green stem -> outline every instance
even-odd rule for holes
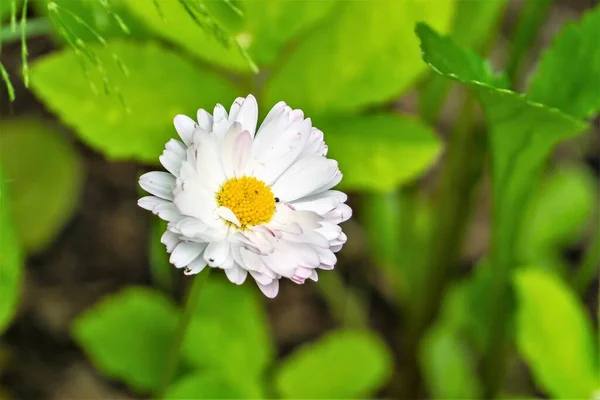
[[[428,327],[435,319],[447,286],[458,269],[464,238],[470,218],[475,190],[483,171],[486,144],[484,132],[474,126],[477,108],[474,97],[470,95],[456,124],[447,147],[446,163],[443,172],[436,215],[437,226],[427,269],[419,286],[422,290],[416,291],[407,333],[403,339],[406,369],[401,376],[402,382],[400,386],[404,398],[416,398],[420,396],[419,390],[422,380],[419,375],[418,352],[421,338]]]
[[[576,291],[581,294],[585,294],[593,280],[598,275],[600,260],[600,227],[596,227],[593,240],[591,241],[586,250],[579,270],[575,274],[572,282]]]
[[[211,268],[205,267],[206,272],[202,272],[198,274],[193,278],[193,282],[187,294],[184,307],[183,312],[176,331],[174,341],[168,356],[161,383],[160,384],[158,394],[161,398],[170,384],[177,370],[179,363],[181,348],[188,327],[199,299],[200,292],[210,274]]]
[[[25,32],[25,37],[33,37],[48,34],[53,31],[53,26],[50,20],[46,17],[40,17],[27,20]],[[10,43],[21,39],[22,35],[22,22],[17,25],[17,30],[13,31],[10,25],[0,26],[0,36],[2,39],[2,43]]]
[[[351,288],[344,284],[338,270],[333,270],[329,271],[325,271],[319,274],[319,282],[317,287],[329,305],[334,318],[340,322],[345,326],[356,328],[365,328],[368,324],[368,317],[363,303],[358,295]]]

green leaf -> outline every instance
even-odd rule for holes
[[[321,20],[337,6],[337,1],[320,1],[316,2],[296,1],[265,1],[243,0],[238,3],[246,20],[245,26],[236,36],[242,40],[249,41],[248,50],[252,57],[257,63],[266,65],[275,62],[282,48],[289,40]]]
[[[559,249],[576,241],[587,226],[593,215],[597,201],[597,189],[595,179],[591,171],[581,166],[567,166],[559,169],[547,178],[533,200],[525,217],[526,219],[523,225],[522,237],[519,243],[523,257],[522,261],[529,262],[539,261],[549,250]]]
[[[282,398],[289,399],[331,399],[338,398],[342,399],[371,397],[377,389],[383,386],[392,373],[393,367],[391,358],[386,347],[377,336],[368,332],[343,330],[330,333],[312,344],[305,345],[283,360],[275,375],[275,383]]]
[[[421,363],[429,392],[432,398],[439,399],[472,399],[481,398],[482,389],[477,378],[474,362],[468,348],[456,333],[442,324],[438,324],[426,334],[421,345]]]
[[[225,377],[245,388],[249,385],[253,385],[272,361],[274,353],[265,315],[256,290],[248,286],[236,286],[222,279],[210,278],[202,289],[199,300],[182,346],[182,357],[192,366],[205,368],[218,372]],[[240,375],[240,366],[243,366],[244,373]]]
[[[576,296],[561,280],[549,273],[538,268],[530,268],[516,272],[514,279],[518,300],[516,334],[518,349],[531,368],[537,383],[545,389],[550,396],[558,398],[591,398],[593,392],[600,387],[600,371],[598,367],[598,350],[594,341],[591,323],[586,314],[584,306],[579,302]]]
[[[97,37],[89,28],[93,30],[105,39],[120,37],[126,37],[145,38],[148,33],[144,26],[125,8],[122,0],[113,0],[107,3],[109,8],[104,7],[101,1],[51,0],[57,7],[56,12],[60,17],[60,25],[63,29],[67,29],[73,36],[89,43],[94,43],[98,41]],[[34,1],[30,3],[39,15],[48,15],[48,1]],[[128,32],[124,31],[119,24],[118,19],[122,21]],[[62,40],[62,35],[57,28],[56,36]]]
[[[412,32],[415,22],[426,21],[442,31],[449,27],[454,6],[454,0],[439,0],[433,8],[429,2],[417,1],[391,2],[387,1],[369,2],[341,2],[334,18],[314,29],[298,46],[269,81],[265,89],[265,98],[270,105],[282,99],[296,107],[300,107],[310,115],[356,111],[364,106],[382,103],[403,93],[412,85],[424,68],[419,56],[418,43]]]
[[[586,13],[578,23],[569,24],[562,29],[550,47],[544,54],[537,70],[531,81],[529,95],[532,100],[559,108],[564,112],[579,118],[588,118],[597,113],[600,108],[600,54],[600,6],[596,6],[593,10]]]
[[[21,243],[25,251],[36,251],[48,246],[72,215],[78,200],[82,185],[82,163],[71,143],[59,132],[55,130],[51,123],[30,118],[26,120],[13,120],[3,121],[0,136],[0,163],[3,167],[9,191],[15,227]]]
[[[0,273],[0,334],[4,331],[9,324],[16,313],[21,292],[21,288],[23,276],[23,253],[17,235],[10,207],[9,195],[7,189],[8,183],[0,167]]]
[[[478,54],[473,51],[461,48],[454,40],[447,36],[441,36],[437,33],[429,26],[419,22],[415,30],[417,35],[421,41],[421,48],[423,56],[423,60],[429,64],[440,75],[466,83],[480,83],[499,88],[505,88],[509,86],[507,80],[503,75],[494,73],[490,64],[486,61],[482,60]]]
[[[285,43],[324,17],[335,5],[335,1],[315,2],[287,1],[273,1],[261,2],[245,0],[236,2],[236,6],[243,12],[243,18],[237,15],[222,1],[205,2],[204,6],[206,10],[220,26],[226,37],[234,39],[250,54],[253,60],[262,65],[273,63]],[[160,36],[176,44],[209,62],[240,72],[250,72],[249,64],[236,47],[234,42],[227,48],[223,44],[208,27],[204,29],[195,22],[178,1],[159,1],[160,11],[136,0],[125,0],[131,10]],[[161,11],[165,20],[160,16]]]
[[[142,44],[116,41],[109,43],[106,48],[95,48],[113,85],[120,91],[126,107],[122,103],[117,93],[101,94],[96,97],[90,95],[90,82],[102,87],[101,75],[95,70],[89,70],[90,80],[79,70],[78,57],[68,50],[55,53],[36,62],[31,70],[32,89],[65,123],[74,128],[83,141],[112,160],[133,159],[138,161],[156,163],[168,139],[177,135],[172,123],[173,117],[177,114],[195,115],[198,108],[212,109],[216,103],[230,104],[239,92],[228,82],[213,73],[201,70],[176,54],[153,43]],[[129,76],[125,76],[113,59],[112,53],[117,55],[129,71]]]
[[[193,18],[184,7],[181,1],[175,0],[157,0],[158,8],[151,3],[137,0],[122,0],[134,15],[142,21],[160,37],[178,45],[193,54],[209,62],[240,72],[250,72],[250,64],[235,45],[229,32],[225,31],[223,26],[208,14],[203,17],[200,13],[196,13],[198,21]],[[194,5],[198,2],[188,2],[191,10],[195,10]]]
[[[245,393],[223,377],[213,371],[199,371],[186,376],[177,381],[169,387],[163,397],[165,400],[180,399],[241,399],[264,398],[264,395],[256,397]]]
[[[492,75],[484,62],[473,53],[461,49],[448,38],[442,38],[426,25],[420,24],[416,29],[422,43],[423,57],[436,71],[444,76],[462,82],[475,90],[484,109],[487,119],[492,157],[493,201],[494,205],[494,264],[501,265],[497,268],[510,268],[516,264],[516,242],[526,206],[545,161],[555,146],[560,142],[577,135],[585,128],[585,124],[554,109],[529,101],[524,95],[491,86],[503,82]]]
[[[169,254],[165,250],[165,246],[161,242],[161,238],[167,228],[167,222],[157,218],[153,219],[150,234],[148,248],[149,246],[149,255],[148,253],[150,271],[154,284],[166,293],[171,293],[173,289],[173,266],[169,261]]]
[[[123,381],[139,392],[147,393],[157,389],[162,375],[178,322],[178,310],[171,301],[156,291],[141,287],[130,287],[108,296],[74,321],[72,328],[72,334],[75,340],[84,350],[96,368],[108,377]]]
[[[316,126],[323,130],[329,149],[329,155],[337,160],[345,177],[339,187],[347,189],[356,189],[386,192],[414,179],[424,172],[436,158],[440,150],[440,142],[433,130],[416,119],[405,116],[389,114],[381,114],[372,116],[343,117],[319,120]],[[368,154],[364,152],[368,148]]]

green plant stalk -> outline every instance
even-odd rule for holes
[[[51,33],[53,28],[50,20],[46,17],[39,17],[27,20],[25,34],[27,38],[43,35]],[[0,27],[0,36],[2,39],[2,44],[6,43],[10,43],[21,39],[22,35],[21,23],[17,24],[18,29],[17,31],[13,31],[9,24]]]
[[[408,331],[402,344],[406,358],[407,370],[403,372],[401,389],[403,398],[420,398],[418,391],[422,381],[419,375],[418,351],[420,342],[424,332],[435,319],[446,288],[458,266],[464,239],[470,217],[475,190],[482,175],[486,150],[485,132],[473,126],[477,109],[474,96],[470,95],[452,133],[447,149],[446,165],[440,180],[441,184],[436,218],[437,224],[429,262],[419,290],[415,294],[415,302],[411,308],[413,312],[409,320]]]
[[[516,26],[509,42],[509,50],[508,63],[506,69],[507,75],[510,80],[513,89],[517,89],[521,69],[524,59],[537,36],[539,30],[550,10],[553,0],[533,0],[525,2]]]
[[[366,328],[368,325],[368,316],[364,304],[356,292],[344,283],[338,270],[323,271],[319,276],[319,282],[317,286],[321,294],[327,302],[335,319],[345,326],[355,328]]]
[[[211,270],[211,267],[206,267],[204,272],[197,274],[194,278],[191,286],[187,294],[182,315],[177,328],[172,346],[169,353],[163,375],[158,392],[158,397],[162,397],[170,384],[176,372],[179,365],[181,347],[188,327],[193,315],[196,306],[198,302],[201,290],[207,280]]]
[[[593,280],[598,275],[600,262],[600,227],[596,226],[594,237],[588,246],[584,254],[580,268],[578,270],[573,277],[572,284],[576,291],[581,294],[585,294]]]

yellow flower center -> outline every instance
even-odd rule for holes
[[[275,198],[270,188],[263,182],[253,177],[244,176],[240,178],[232,178],[225,182],[217,194],[217,201],[219,205],[229,208],[235,214],[241,225],[241,229],[251,226],[259,225],[270,221],[275,212]]]

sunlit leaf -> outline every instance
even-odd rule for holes
[[[428,168],[436,158],[440,150],[440,142],[433,130],[416,119],[394,114],[381,114],[376,116],[334,118],[319,120],[316,126],[323,130],[329,149],[329,156],[337,160],[344,175],[344,179],[339,187],[350,189],[359,189],[377,191],[388,191],[416,178]]]
[[[103,62],[112,85],[120,91],[124,105],[117,93],[92,95],[90,91],[90,82],[80,70],[77,57],[69,50],[57,52],[36,62],[31,70],[31,81],[33,90],[49,108],[55,112],[65,123],[73,128],[82,140],[111,159],[134,159],[139,161],[156,163],[168,138],[177,136],[172,123],[174,116],[179,113],[194,116],[198,108],[212,109],[216,103],[230,104],[239,92],[232,84],[215,74],[198,68],[182,57],[153,43],[143,44],[117,41],[109,43],[107,48],[96,48],[97,53]],[[125,76],[110,55],[115,52],[129,71],[129,76]],[[99,74],[94,69],[90,69],[90,79],[101,91],[103,87]]]
[[[529,95],[532,100],[556,107],[574,117],[585,118],[591,117],[600,110],[600,54],[600,6],[596,6],[592,11],[587,12],[579,22],[569,24],[563,28],[549,48],[544,54],[538,68],[531,81]]]
[[[537,383],[554,398],[591,398],[592,393],[600,387],[600,372],[598,368],[598,350],[594,340],[592,327],[584,308],[575,295],[560,279],[539,268],[531,268],[518,271],[514,279],[518,300],[516,333],[518,348],[530,367]]]
[[[136,0],[125,0],[132,12],[142,20],[160,36],[180,46],[195,55],[220,66],[240,72],[250,72],[250,65],[236,46],[236,42],[249,53],[253,61],[261,65],[270,64],[274,62],[284,44],[324,17],[336,5],[335,1],[304,2],[300,1],[237,1],[235,5],[244,16],[237,15],[224,1],[188,2],[194,10],[193,4],[201,4],[219,26],[220,31],[226,40],[231,40],[230,45],[225,45],[215,34],[214,30],[209,27],[201,27],[190,15],[180,1],[170,0],[158,0],[158,9]]]
[[[178,311],[173,303],[157,291],[139,287],[130,287],[118,293],[108,296],[76,319],[72,327],[72,333],[75,340],[83,349],[97,369],[107,376],[124,382],[139,392],[146,393],[155,390],[160,383],[169,351],[172,345],[175,331],[178,321]]]
[[[443,32],[449,28],[454,4],[454,0],[441,0],[436,2],[435,7],[429,1],[412,1],[342,2],[335,12],[335,17],[311,31],[268,82],[265,91],[265,99],[271,104],[283,99],[295,107],[300,107],[311,115],[354,111],[368,105],[378,104],[402,94],[425,69],[420,59],[418,44],[412,30],[416,22],[425,21]]]
[[[239,388],[235,386],[235,382],[231,382],[221,376],[216,372],[208,370],[196,372],[185,376],[171,385],[163,396],[164,400],[181,399],[244,399],[263,398],[263,396],[259,397],[254,397],[253,395],[249,395]]]
[[[384,385],[391,374],[393,369],[391,359],[386,347],[379,338],[368,332],[352,331],[338,331],[329,334],[315,342],[302,347],[283,360],[276,373],[275,384],[282,398],[289,399],[323,399],[338,398],[342,399],[371,397],[375,391]]]
[[[202,289],[194,317],[186,334],[182,350],[182,357],[191,365],[217,371],[228,379],[232,379],[244,388],[254,384],[273,359],[273,350],[265,315],[256,290],[248,286],[237,286],[216,277],[211,277]],[[244,372],[240,374],[241,365]]]
[[[548,177],[538,191],[526,215],[526,221],[523,225],[522,238],[519,242],[524,259],[521,261],[533,262],[550,250],[560,248],[572,243],[579,238],[583,230],[591,220],[597,203],[597,189],[595,179],[592,172],[583,167],[572,166],[561,168]]]
[[[66,137],[56,130],[51,123],[30,118],[28,119],[3,121],[0,136],[0,163],[4,169],[5,177],[9,190],[14,223],[20,241],[25,251],[34,251],[42,249],[52,241],[72,215],[79,198],[82,182],[82,164],[75,150]]]
[[[0,280],[0,334],[4,331],[11,321],[16,312],[21,292],[22,277],[23,271],[23,255],[14,224],[9,195],[7,190],[8,184],[1,168],[0,169]]]
[[[108,8],[103,6],[102,1],[83,1],[61,0],[51,0],[58,6],[57,11],[60,16],[61,23],[55,32],[58,39],[63,37],[59,31],[60,27],[67,29],[76,37],[86,42],[93,43],[98,41],[97,33],[105,39],[117,37],[129,37],[144,38],[148,33],[144,26],[124,7],[122,0],[107,1]],[[39,15],[48,15],[48,0],[37,0],[30,3]]]
[[[158,8],[151,2],[135,0],[123,0],[132,13],[142,21],[159,36],[180,46],[195,55],[215,64],[238,71],[250,71],[249,63],[243,56],[239,49],[229,42],[232,34],[224,31],[224,26],[217,24],[211,27],[208,22],[217,22],[212,18],[206,17],[205,19],[196,21],[188,11],[195,12],[195,5],[202,4],[197,1],[188,1],[189,10],[183,6],[182,1],[174,0],[157,0]],[[196,12],[197,19],[201,17],[200,13]],[[200,23],[204,24],[203,28]]]

